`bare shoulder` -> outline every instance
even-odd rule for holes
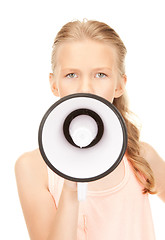
[[[150,144],[143,142],[141,142],[141,146],[140,150],[141,154],[149,164],[153,172],[155,180],[156,188],[158,192],[158,196],[165,202],[165,162],[160,156],[157,152]]]
[[[42,240],[46,239],[53,221],[56,212],[55,203],[49,191],[48,186],[48,179],[47,168],[46,164],[43,160],[38,149],[30,152],[25,153],[17,159],[15,166],[15,172],[18,191],[20,201],[25,219],[29,233],[31,239],[38,239]]]
[[[47,167],[40,153],[39,149],[36,149],[30,152],[27,152],[21,155],[18,159],[15,164],[15,171],[16,177],[17,179],[21,178],[22,180],[26,178],[35,178],[35,181],[42,183],[46,188],[47,186]]]
[[[145,158],[145,160],[149,163],[151,168],[152,168],[153,171],[157,171],[159,168],[163,168],[165,171],[165,162],[160,156],[156,150],[149,144],[145,142],[141,142],[140,145],[141,145],[140,150],[141,156]]]
[[[162,158],[161,158],[156,150],[149,144],[145,142],[140,142],[140,150],[141,156],[143,156],[149,164],[152,164],[160,162],[164,162]]]
[[[147,157],[148,159],[149,155],[151,157],[155,151],[153,147],[149,144],[145,142],[140,142],[140,151],[142,156],[146,158]]]

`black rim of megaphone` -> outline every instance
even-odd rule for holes
[[[104,125],[101,118],[100,117],[97,113],[89,109],[85,108],[80,108],[82,109],[78,109],[71,112],[66,118],[63,125],[63,132],[65,137],[68,141],[69,143],[78,148],[89,148],[95,145],[99,142],[102,137],[104,130]],[[82,147],[79,146],[74,143],[69,131],[69,126],[73,119],[81,115],[85,115],[89,116],[95,120],[96,125],[97,123],[97,127],[98,131],[97,134],[91,143],[86,146]]]
[[[43,117],[40,124],[38,134],[38,139],[39,149],[44,161],[49,167],[49,168],[60,176],[68,180],[78,182],[88,182],[97,180],[104,177],[110,173],[118,166],[121,161],[122,160],[127,148],[127,139],[128,139],[127,135],[127,131],[126,127],[125,122],[122,116],[115,106],[111,103],[105,99],[97,95],[92,94],[88,93],[75,93],[77,94],[72,94],[64,97],[60,99],[51,106],[47,111]],[[123,134],[123,145],[120,153],[117,159],[113,165],[106,171],[96,176],[88,178],[75,178],[67,175],[61,172],[52,165],[47,157],[43,147],[42,140],[42,134],[44,125],[47,118],[54,108],[55,108],[60,104],[63,102],[72,98],[76,98],[78,97],[84,97],[93,98],[102,102],[105,104],[115,113],[119,120],[122,128]]]

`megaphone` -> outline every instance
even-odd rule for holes
[[[123,118],[115,106],[105,99],[97,95],[86,93],[79,93],[77,94],[71,94],[60,99],[49,108],[43,117],[40,124],[38,135],[39,149],[44,160],[51,170],[60,176],[68,180],[77,182],[78,191],[78,197],[79,201],[86,199],[87,183],[104,177],[112,172],[120,163],[125,153],[127,146],[127,129]]]

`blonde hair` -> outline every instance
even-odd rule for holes
[[[86,39],[92,39],[90,40],[100,41],[105,43],[110,44],[116,48],[117,54],[117,65],[120,76],[123,76],[125,73],[125,58],[127,51],[121,39],[117,33],[111,27],[104,23],[96,21],[90,20],[89,21],[85,19],[82,22],[77,20],[72,22],[68,22],[68,23],[64,25],[58,33],[54,41],[51,61],[53,73],[56,66],[56,55],[58,46],[63,43],[67,41],[78,41]],[[125,92],[121,97],[114,99],[113,103],[122,115],[125,121],[127,128],[128,140],[128,144],[126,154],[129,161],[130,162],[134,172],[137,179],[143,186],[143,194],[148,193],[152,194],[156,193],[154,190],[154,180],[153,173],[149,165],[145,159],[140,155],[140,142],[139,138],[140,136],[140,132],[139,128],[135,124],[135,123],[131,121],[131,113],[128,107],[128,102],[127,97]]]

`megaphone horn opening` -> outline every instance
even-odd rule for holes
[[[75,147],[82,148],[88,148],[92,147],[98,143],[101,139],[103,135],[104,131],[104,125],[102,120],[100,116],[95,112],[89,109],[84,108],[82,109],[78,109],[72,112],[65,118],[63,126],[63,132],[65,137],[69,143]],[[81,116],[81,115],[88,116],[94,120],[93,129],[95,124],[97,127],[96,134],[93,133],[93,130],[90,134],[90,124],[87,124],[83,129],[83,119],[80,121],[78,129],[73,132],[79,133],[78,135],[79,139],[81,136],[86,139],[82,140],[76,141],[75,140],[73,135],[77,135],[75,134],[72,135],[70,129],[71,125],[76,117]],[[87,118],[87,123],[88,123],[88,119]]]

